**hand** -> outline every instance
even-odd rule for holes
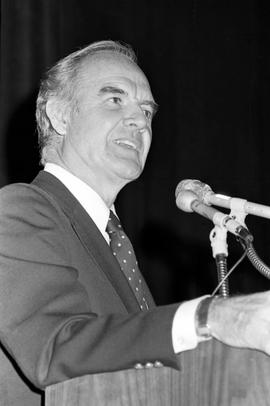
[[[232,346],[245,348],[256,349],[264,352],[270,356],[270,292],[263,292],[254,294],[224,298],[221,297],[214,300],[210,306],[208,316],[208,323],[211,330],[212,336],[224,343]]]

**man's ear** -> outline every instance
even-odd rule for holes
[[[68,119],[67,108],[64,103],[60,101],[53,98],[47,101],[46,108],[46,112],[47,116],[49,119],[52,126],[57,133],[61,135],[65,135],[67,130]]]

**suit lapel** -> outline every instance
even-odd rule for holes
[[[77,200],[61,182],[56,177],[49,173],[41,171],[32,183],[50,194],[65,213],[69,219],[74,230],[88,254],[96,263],[99,268],[105,275],[111,284],[129,312],[139,310],[139,305],[133,292],[121,270],[117,261],[113,256],[109,247],[102,235],[91,218]]]

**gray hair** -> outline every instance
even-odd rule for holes
[[[49,99],[56,98],[72,111],[75,107],[76,103],[75,96],[77,77],[83,62],[88,57],[103,51],[111,51],[125,56],[133,62],[137,64],[137,58],[131,46],[115,41],[108,40],[104,41],[95,42],[77,51],[70,54],[61,60],[47,71],[41,82],[39,93],[37,98],[36,111],[36,116],[38,135],[38,140],[41,158],[41,163],[45,165],[46,159],[46,152],[49,148],[55,148],[59,140],[59,136],[52,126],[50,121],[46,113],[46,105]]]

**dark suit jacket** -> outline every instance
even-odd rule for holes
[[[136,299],[101,233],[82,207],[62,183],[49,173],[41,172],[31,184],[18,184],[5,187],[0,193],[0,339],[2,347],[0,351],[0,405],[36,406],[40,404],[40,391],[48,385],[86,374],[132,368],[137,362],[144,363],[158,360],[167,365],[177,368],[178,364],[171,344],[171,324],[177,305],[155,307],[149,292],[146,299],[151,305],[149,312],[141,312]]]

